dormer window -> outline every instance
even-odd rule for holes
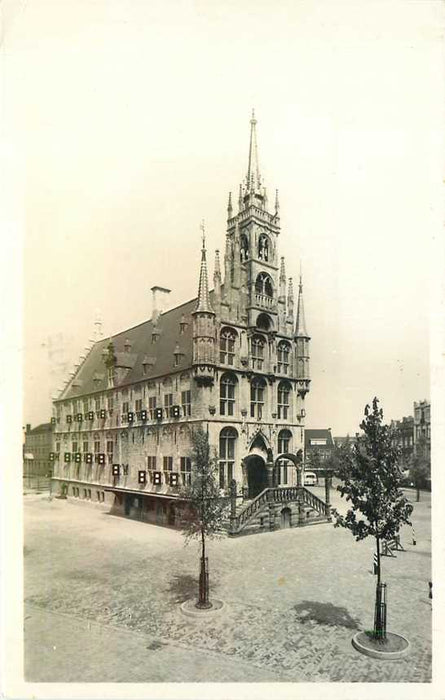
[[[180,363],[184,354],[181,350],[178,343],[177,342],[175,347],[174,354],[174,366],[177,367]]]
[[[154,365],[156,360],[156,358],[155,357],[151,357],[145,354],[142,360],[142,364],[143,374],[146,375]]]
[[[180,321],[180,333],[182,336],[185,332],[188,326],[188,323],[184,314],[182,314]]]
[[[124,345],[124,350],[127,354],[128,353],[131,351],[131,343],[129,339],[126,339]]]

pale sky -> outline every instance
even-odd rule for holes
[[[307,398],[307,427],[330,427],[336,435],[356,432],[366,403],[378,395],[387,420],[411,414],[413,401],[429,397],[429,328],[432,245],[437,228],[437,187],[441,180],[443,100],[441,2],[330,2],[251,0],[218,2],[91,0],[4,3],[3,33],[5,125],[10,138],[7,153],[18,165],[24,216],[24,422],[35,424],[49,419],[51,383],[46,346],[49,335],[66,338],[66,354],[74,364],[93,334],[96,309],[101,310],[105,335],[126,329],[151,317],[150,287],[158,284],[172,289],[170,307],[194,297],[197,291],[201,218],[206,220],[211,275],[215,247],[224,252],[227,195],[231,189],[236,202],[239,183],[246,173],[250,112],[256,108],[260,169],[270,195],[279,188],[282,230],[278,246],[296,286],[302,260],[307,327],[311,337],[311,391]]]

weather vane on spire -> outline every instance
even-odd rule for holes
[[[205,248],[205,220],[203,219],[201,220],[200,229],[202,233],[202,247]]]

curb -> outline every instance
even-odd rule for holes
[[[200,609],[196,607],[196,599],[190,599],[184,602],[180,605],[180,609],[183,614],[190,617],[203,619],[214,616],[218,614],[225,608],[225,604],[223,601],[213,598],[211,602],[212,602],[212,607],[207,609]]]
[[[354,648],[361,653],[367,656],[383,660],[391,660],[398,659],[408,654],[411,647],[410,643],[404,636],[394,633],[388,632],[387,636],[400,639],[407,645],[403,649],[391,652],[379,651],[373,647],[367,646],[357,639],[362,636],[364,632],[360,631],[353,637],[351,641]]]

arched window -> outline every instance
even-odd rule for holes
[[[272,326],[272,322],[270,316],[264,313],[262,313],[258,315],[256,322],[256,327],[263,330],[268,331],[270,330]]]
[[[227,427],[220,432],[219,445],[219,486],[223,489],[230,484],[230,482],[233,478],[235,456],[236,442],[238,435],[237,431],[231,427]]]
[[[273,287],[271,277],[266,273],[263,272],[258,274],[255,284],[255,290],[257,294],[261,294],[265,295],[269,297],[273,297]]]
[[[289,453],[291,448],[292,432],[286,429],[284,429],[279,432],[278,437],[278,453],[281,454],[285,453]]]
[[[278,366],[277,364],[278,373],[287,374],[289,373],[289,366],[290,346],[288,342],[282,341],[278,344],[277,353]]]
[[[251,344],[252,369],[262,370],[264,361],[264,353],[265,341],[263,337],[258,335],[252,337]]]
[[[253,418],[261,419],[263,415],[264,400],[265,392],[265,383],[264,379],[258,377],[252,378],[251,387],[251,408],[250,413]]]
[[[222,375],[220,382],[220,414],[223,415],[234,416],[235,398],[235,392],[237,380],[235,376],[228,373]]]
[[[237,333],[232,329],[228,328],[224,328],[221,332],[220,337],[220,360],[221,364],[234,365],[235,349],[235,344]]]
[[[284,429],[279,432],[278,437],[278,450],[279,454],[286,453],[290,452],[291,448],[292,433],[288,430]],[[278,461],[278,474],[277,474],[279,482],[284,485],[288,484],[288,475],[289,461],[284,459]]]
[[[240,244],[240,256],[241,262],[245,262],[249,257],[249,248],[247,236],[244,234],[241,235]]]
[[[290,396],[291,388],[290,383],[282,381],[278,386],[278,419],[282,419],[287,420],[289,416]]]
[[[261,234],[259,238],[258,247],[258,256],[260,260],[269,261],[270,242],[268,238],[265,234]]]

